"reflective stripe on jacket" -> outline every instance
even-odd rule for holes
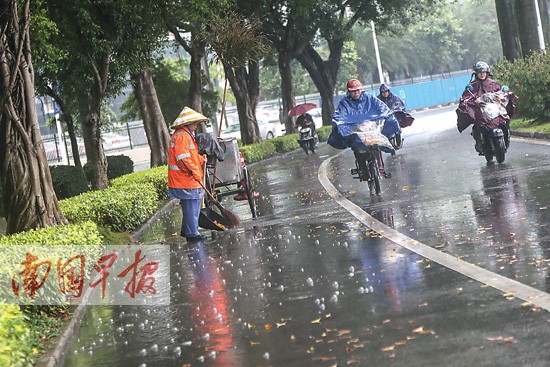
[[[192,134],[185,125],[175,131],[171,138],[169,147],[168,168],[168,184],[169,188],[182,188],[186,189],[193,188],[201,188],[200,182],[202,182],[204,174],[203,168],[203,164],[205,160],[203,156],[199,154],[198,147]]]

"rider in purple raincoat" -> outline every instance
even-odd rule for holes
[[[475,148],[482,155],[481,132],[481,127],[488,130],[503,125],[508,129],[510,117],[514,115],[516,110],[517,96],[510,94],[510,99],[506,107],[507,114],[501,114],[492,119],[488,120],[484,117],[481,106],[483,102],[480,99],[483,94],[498,92],[502,90],[502,86],[491,78],[490,69],[487,63],[480,61],[474,67],[474,72],[472,76],[472,80],[469,84],[473,90],[465,90],[463,93],[456,111],[457,115],[457,128],[460,133],[465,130],[468,126],[473,125],[472,130],[472,135],[476,141]]]

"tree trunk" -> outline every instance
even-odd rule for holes
[[[189,66],[190,70],[190,96],[189,107],[202,114],[202,60],[206,52],[205,49],[206,45],[204,41],[200,40],[195,33],[199,31],[192,27],[191,34],[192,41],[190,42],[181,37],[178,27],[173,25],[168,27],[170,31],[174,36],[175,40],[180,44],[191,57]],[[206,132],[206,125],[201,122],[197,128],[196,133],[201,133]]]
[[[31,57],[29,29],[29,0],[24,3],[23,17],[20,21],[16,0],[0,0],[0,87],[2,91],[0,103],[0,165],[0,173],[7,224],[6,232],[9,234],[59,224],[67,223],[62,213],[54,191],[51,177],[37,118],[34,89],[34,78]]]
[[[92,168],[92,174],[91,185],[94,190],[100,190],[108,187],[107,168],[107,162],[101,138],[100,110],[99,101],[96,101],[96,105],[85,112],[81,113],[82,129],[83,138],[85,146],[87,160]]]
[[[87,94],[85,88],[81,88],[76,94],[82,129],[83,138],[86,152],[87,162],[91,166],[92,170],[91,186],[93,190],[100,190],[108,187],[107,166],[107,160],[105,154],[101,136],[101,121],[100,117],[101,109],[101,104],[106,92],[108,83],[111,53],[107,48],[97,59],[89,57],[89,62],[94,72],[94,78],[90,87],[90,92]]]
[[[293,120],[288,114],[290,110],[295,104],[295,92],[293,84],[291,65],[292,58],[290,52],[284,49],[279,49],[278,58],[278,66],[281,79],[281,96],[283,107],[282,115],[286,133],[287,135],[293,133],[295,130]]]
[[[328,61],[324,61],[311,44],[307,45],[302,52],[297,55],[297,59],[308,72],[319,92],[321,96],[322,104],[322,109],[323,125],[330,126],[334,112],[334,93],[343,47],[343,40],[327,40],[330,52]]]
[[[495,3],[503,51],[503,55],[507,60],[512,61],[522,57],[521,44],[519,37],[519,32],[516,19],[515,3],[514,0],[495,0]]]
[[[247,67],[237,67],[233,69],[227,65],[224,65],[226,75],[228,79],[234,95],[235,95],[240,124],[242,141],[244,145],[262,142],[255,113],[259,97],[259,64],[256,62],[249,62]]]
[[[533,0],[515,0],[517,25],[520,30],[519,37],[521,44],[521,48],[523,56],[526,57],[532,53],[540,50],[538,39],[538,34],[536,26],[536,9]]]
[[[190,68],[190,107],[196,111],[202,114],[202,87],[201,60],[205,53],[205,46],[204,42],[198,40],[195,34],[197,31],[194,27],[192,31],[191,53],[190,54],[191,58],[189,66]]]
[[[69,138],[71,142],[71,148],[73,156],[74,164],[77,168],[82,168],[80,157],[80,153],[78,143],[76,137],[74,126],[74,122],[72,116],[69,114],[64,114],[63,117],[67,127],[67,131],[69,135]]]
[[[73,155],[74,165],[77,167],[82,168],[80,157],[79,149],[74,128],[74,122],[72,116],[72,111],[58,93],[50,85],[45,86],[46,94],[56,101],[62,113],[62,122],[66,122],[67,130],[71,144],[71,148]]]
[[[150,166],[154,167],[167,164],[167,159],[169,139],[168,129],[161,111],[151,73],[150,69],[144,69],[138,74],[133,76],[132,79],[134,82],[134,91],[139,105],[144,127],[151,152],[150,161]]]

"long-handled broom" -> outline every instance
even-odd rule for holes
[[[240,219],[236,214],[229,210],[223,207],[219,202],[200,180],[196,180],[209,196],[213,202],[220,211],[220,214],[226,219],[228,224],[228,228],[233,228],[237,227],[240,223]],[[182,162],[187,169],[192,174],[191,169],[182,161]]]

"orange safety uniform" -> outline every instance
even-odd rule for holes
[[[199,182],[203,182],[204,171],[203,166],[205,159],[203,155],[199,154],[198,147],[193,135],[185,125],[175,130],[171,138],[169,147],[168,168],[168,188],[178,188],[187,189],[202,188]]]

